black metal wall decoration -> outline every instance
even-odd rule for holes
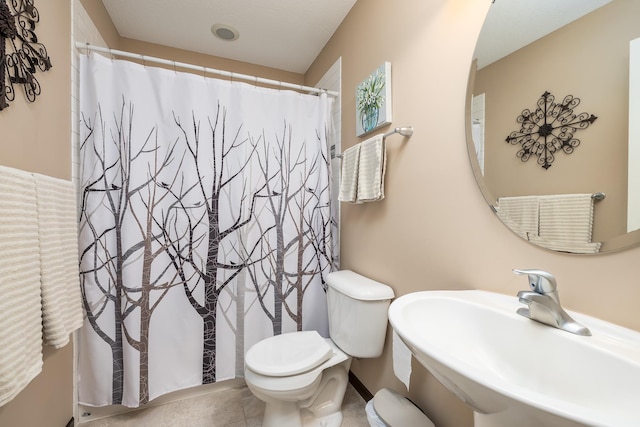
[[[39,13],[34,4],[34,0],[7,0],[0,0],[0,111],[8,107],[10,102],[15,99],[15,90],[14,85],[22,85],[28,101],[33,102],[41,92],[40,84],[34,75],[37,70],[46,71],[50,69],[52,65],[45,46],[39,42],[35,30],[36,25],[39,21]]]
[[[573,136],[578,130],[585,129],[598,118],[592,114],[586,113],[574,114],[573,110],[579,105],[580,99],[568,94],[561,103],[556,103],[553,95],[547,91],[540,98],[537,102],[537,108],[533,112],[528,109],[523,110],[516,120],[521,126],[520,130],[512,132],[505,141],[513,145],[519,144],[523,147],[515,155],[525,163],[532,155],[537,156],[537,163],[542,166],[545,170],[549,168],[555,159],[554,154],[560,150],[570,155],[581,142]]]

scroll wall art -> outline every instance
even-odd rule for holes
[[[528,161],[531,156],[536,156],[538,164],[546,170],[551,166],[555,159],[555,154],[560,151],[569,154],[573,153],[574,149],[580,145],[580,140],[574,137],[577,131],[585,129],[597,119],[595,115],[584,112],[579,114],[574,113],[574,109],[580,104],[580,99],[568,94],[561,102],[555,102],[555,96],[546,90],[537,101],[537,106],[534,111],[527,109],[523,110],[516,120],[521,126],[518,131],[511,132],[505,141],[513,145],[520,145],[521,149],[515,154],[523,162]]]
[[[44,72],[50,69],[52,65],[45,46],[39,42],[35,30],[40,17],[33,0],[0,0],[0,110],[6,109],[15,98],[16,88],[22,86],[27,100],[32,103],[41,92],[41,87],[34,74],[39,70]]]

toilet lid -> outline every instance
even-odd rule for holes
[[[328,360],[332,355],[331,346],[315,331],[301,331],[274,336],[261,341],[250,348],[245,357],[245,362],[248,368],[257,373],[268,376],[286,376],[295,375],[309,370]]]

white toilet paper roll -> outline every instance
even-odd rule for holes
[[[410,351],[394,330],[393,333],[393,339],[392,343],[393,349],[392,353],[393,361],[393,368],[395,376],[406,386],[408,392],[409,389],[410,379],[412,369],[411,366],[411,359],[412,355]]]

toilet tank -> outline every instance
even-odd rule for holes
[[[380,357],[384,345],[388,321],[388,308],[394,293],[390,287],[349,270],[344,270],[330,273],[326,279],[328,285],[327,298],[330,337],[344,352],[354,357],[367,358]]]

